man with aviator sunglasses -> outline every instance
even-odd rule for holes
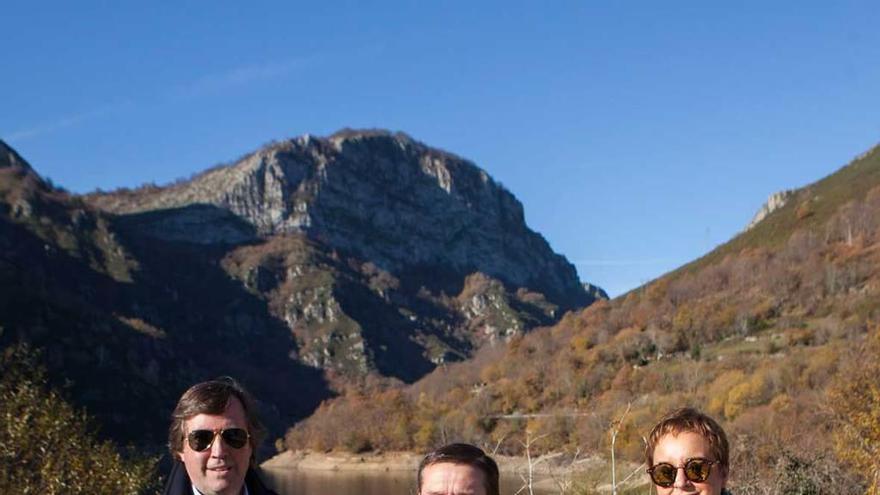
[[[672,412],[666,416],[652,429],[647,441],[646,450],[647,472],[655,486],[658,495],[688,494],[717,495],[728,493],[725,488],[729,473],[729,444],[725,433],[718,423],[708,416],[692,408],[683,408]]]
[[[163,495],[277,495],[263,485],[253,468],[256,448],[265,435],[265,430],[257,417],[253,399],[239,383],[230,377],[224,377],[191,386],[181,397],[172,415],[172,422],[169,432],[169,449],[175,461]]]

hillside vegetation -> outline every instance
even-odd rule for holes
[[[0,351],[24,342],[42,353],[49,385],[65,389],[65,397],[75,408],[86,410],[100,428],[100,437],[125,444],[135,442],[145,451],[160,452],[167,437],[167,419],[179,395],[194,382],[221,375],[235,375],[268,404],[264,418],[272,431],[281,432],[284,425],[307,414],[329,393],[319,372],[291,360],[288,353],[293,343],[288,329],[271,314],[263,303],[219,267],[226,251],[140,237],[121,219],[95,210],[76,196],[72,196],[44,182],[18,154],[0,142]],[[281,390],[277,386],[280,380],[289,385]]]
[[[560,323],[514,339],[509,345],[483,349],[472,361],[441,368],[409,387],[381,386],[325,401],[312,417],[288,430],[285,446],[290,449],[423,450],[452,439],[475,442],[508,454],[522,453],[527,436],[542,438],[531,446],[531,453],[573,451],[609,455],[609,425],[630,408],[617,439],[617,454],[638,462],[643,449],[643,437],[663,412],[684,405],[697,406],[721,420],[731,437],[733,452],[733,481],[737,493],[851,493],[878,486],[876,451],[880,405],[874,371],[880,358],[878,347],[880,315],[880,149],[875,148],[836,173],[801,190],[786,205],[749,230],[699,260],[612,301],[596,303],[582,311],[567,314]]]
[[[111,441],[99,441],[91,421],[85,413],[75,410],[58,392],[47,387],[45,372],[39,360],[39,355],[26,346],[18,345],[4,349],[0,356],[0,417],[4,418],[0,434],[0,493],[13,494],[37,494],[156,493],[159,488],[155,471],[156,460],[129,452],[125,458]]]

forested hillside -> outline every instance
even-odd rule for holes
[[[850,493],[876,482],[880,401],[876,377],[880,347],[880,148],[874,148],[831,176],[797,191],[786,204],[750,229],[700,259],[620,297],[566,315],[560,323],[484,350],[468,362],[443,367],[409,387],[378,385],[372,391],[351,394],[324,402],[314,416],[290,429],[286,437],[287,449],[423,450],[451,439],[470,441],[514,454],[522,452],[526,436],[542,436],[531,452],[581,451],[608,455],[609,425],[630,408],[617,439],[618,454],[637,461],[643,449],[643,437],[662,413],[677,406],[692,405],[708,411],[725,425],[733,442],[733,477],[738,493],[757,493],[769,487],[803,493]]]

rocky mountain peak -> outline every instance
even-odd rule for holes
[[[522,204],[474,163],[421,143],[404,134],[380,130],[344,129],[324,139],[308,135],[269,144],[230,165],[210,169],[181,184],[91,195],[88,200],[100,208],[119,214],[147,214],[148,228],[155,236],[198,243],[235,242],[281,234],[303,233],[330,248],[353,254],[401,277],[434,265],[463,274],[479,271],[494,276],[511,285],[539,290],[554,299],[563,298],[565,308],[589,302],[572,265],[551,250],[545,239],[525,226]],[[225,223],[218,222],[227,212],[232,214]]]

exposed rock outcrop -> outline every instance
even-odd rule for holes
[[[771,194],[766,202],[759,210],[748,224],[745,230],[750,230],[770,214],[784,206],[787,202],[797,191],[791,190],[783,190]]]
[[[585,281],[582,285],[587,294],[591,296],[595,300],[609,300],[609,297],[606,291],[602,288],[596,285],[586,282]]]

